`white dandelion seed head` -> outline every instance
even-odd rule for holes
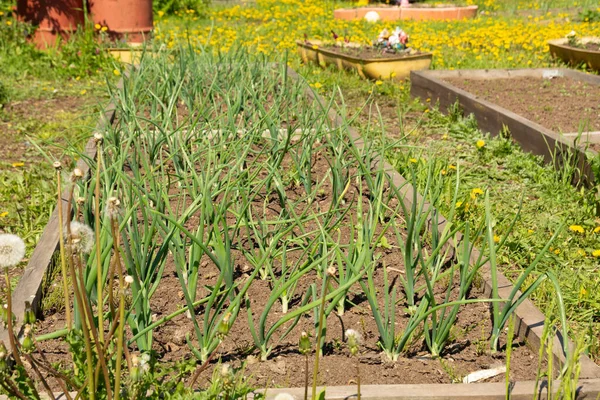
[[[84,224],[77,221],[72,221],[70,225],[71,234],[69,238],[70,245],[71,245],[74,252],[81,252],[86,254],[90,253],[94,245],[94,234],[93,230],[89,226]]]
[[[362,342],[362,338],[359,332],[353,329],[348,329],[345,331],[345,335],[348,340],[354,340],[356,344],[360,344]]]
[[[331,265],[328,269],[327,267],[327,271],[326,271],[329,276],[334,277],[335,277],[336,273],[336,268],[332,266]]]
[[[58,170],[60,170],[62,167],[62,165],[60,161],[56,161],[53,163],[53,167]]]
[[[224,377],[229,376],[232,372],[231,366],[228,364],[222,364],[221,367],[221,376]]]
[[[112,196],[114,197],[109,197],[107,200],[106,209],[105,211],[107,216],[111,219],[115,219],[119,216],[120,212],[120,200],[116,197]]]
[[[93,135],[96,142],[102,142],[103,140],[103,135],[101,133],[97,132],[95,133],[93,134],[95,135]]]
[[[134,280],[134,279],[131,275],[127,275],[124,279],[127,284],[132,284]]]
[[[296,400],[296,398],[292,395],[288,393],[280,393],[275,396],[274,400]]]
[[[73,175],[78,178],[84,177],[83,176],[83,171],[79,168],[75,168],[73,171]]]
[[[13,234],[0,234],[0,267],[11,267],[16,265],[20,263],[25,256],[26,248],[24,241],[18,236]]]

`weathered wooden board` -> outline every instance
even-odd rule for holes
[[[361,386],[361,398],[365,400],[505,400],[507,397],[504,383],[479,383],[475,384],[460,384],[390,385],[367,385]],[[510,400],[532,400],[536,382],[530,381],[523,382],[514,382],[511,387]],[[318,389],[326,389],[326,399],[331,400],[345,400],[357,398],[357,386],[335,386]],[[581,381],[578,399],[596,399],[600,390],[600,379]],[[299,400],[304,398],[304,388],[293,388],[289,389],[270,389],[266,391],[266,400],[273,400],[278,394],[286,393]],[[536,398],[545,399],[548,393],[546,381],[541,381],[538,387],[538,394]],[[558,390],[556,384],[552,389],[553,394]]]
[[[509,131],[511,136],[525,150],[535,154],[543,156],[546,162],[553,163],[558,168],[562,168],[563,164],[569,160],[579,168],[580,176],[576,177],[575,183],[580,182],[580,177],[584,183],[591,184],[594,180],[593,172],[587,160],[584,147],[575,145],[573,135],[562,135],[552,131],[515,113],[454,86],[443,79],[456,79],[456,78],[489,80],[498,79],[525,77],[562,76],[589,83],[600,85],[600,77],[566,69],[521,69],[517,70],[463,70],[415,71],[411,73],[411,94],[424,100],[429,98],[432,104],[439,103],[440,110],[445,111],[449,109],[458,101],[465,113],[474,115],[481,130],[497,135],[505,129]]]

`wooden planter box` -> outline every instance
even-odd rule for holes
[[[362,19],[367,13],[372,11],[377,13],[382,21],[391,21],[412,19],[415,20],[458,20],[466,18],[473,18],[477,15],[478,5],[460,7],[456,6],[424,7],[417,6],[403,7],[398,6],[394,7],[366,7],[334,10],[334,18],[337,19],[347,20]]]
[[[557,168],[562,168],[561,154],[571,153],[576,157],[575,161],[582,175],[575,181],[580,182],[580,177],[586,183],[594,182],[594,177],[585,153],[587,145],[594,143],[600,143],[600,135],[596,132],[583,133],[578,144],[574,143],[579,136],[577,132],[561,134],[557,133],[493,103],[482,99],[443,80],[457,78],[490,80],[523,77],[541,78],[545,75],[562,76],[581,81],[600,85],[600,77],[586,74],[577,71],[566,69],[519,69],[515,70],[448,70],[411,72],[411,96],[419,97],[424,101],[429,98],[432,104],[439,103],[440,110],[446,111],[458,101],[466,114],[474,114],[481,130],[488,132],[495,136],[501,132],[505,127],[509,129],[511,136],[525,150],[544,157],[546,162],[554,162]],[[587,152],[595,153],[592,149]]]
[[[312,62],[317,62],[323,67],[330,65],[336,66],[341,70],[354,70],[364,79],[380,79],[385,80],[389,79],[400,80],[410,77],[411,71],[429,69],[432,61],[432,53],[423,53],[414,55],[380,58],[367,58],[346,54],[339,53],[319,46],[323,42],[317,41],[311,41],[310,44],[299,41],[297,43],[299,53],[304,63]],[[358,47],[358,45],[351,43],[347,45]]]
[[[451,399],[455,400],[466,399],[506,399],[504,383],[476,383],[472,384],[440,384],[366,385],[361,388],[362,398],[367,400],[386,399],[394,400],[407,399]],[[42,294],[39,290],[44,276],[58,245],[58,222],[55,210],[28,264],[24,274],[13,294],[16,315],[20,322],[24,300],[33,300],[34,308],[38,307]],[[515,314],[515,334],[535,349],[540,347],[545,317],[533,304],[530,300],[525,300],[518,308]],[[595,398],[600,392],[600,367],[583,354],[580,359],[581,370],[579,384],[579,395],[583,398]],[[414,188],[390,165],[384,160],[377,160],[373,168],[383,165],[390,177],[390,182],[399,188],[400,200],[410,207],[413,201]],[[358,131],[348,125],[332,108],[328,113],[333,126],[348,129],[351,138],[359,149],[365,146],[364,142]],[[511,399],[532,399],[535,383],[531,381],[513,383],[511,387]],[[356,386],[327,387],[327,399],[348,399],[356,396]],[[272,399],[279,393],[289,393],[297,399],[303,398],[304,388],[267,389],[267,398]],[[507,279],[500,274],[498,278],[499,295],[506,299],[513,287]],[[554,356],[559,362],[564,359],[561,342],[568,341],[568,338],[556,337],[553,346]],[[482,283],[486,297],[491,291],[489,265],[482,267]],[[115,116],[112,104],[107,110],[106,118],[100,122],[99,131],[107,123],[111,123]],[[307,87],[304,95],[325,104],[324,100]],[[86,154],[93,159],[97,153],[92,140],[86,149]],[[447,224],[446,220],[441,216],[437,229],[442,232]],[[547,386],[542,381],[539,386],[540,395],[547,393]],[[288,68],[288,75],[294,79],[301,79],[296,72]],[[479,257],[479,252],[475,248],[471,256],[474,263]],[[6,341],[6,330],[0,330],[0,340]],[[78,166],[88,172],[87,164],[81,160]],[[63,201],[62,207],[67,207]]]
[[[569,39],[563,38],[548,41],[550,52],[554,58],[557,58],[570,65],[576,67],[582,64],[593,70],[600,72],[600,51],[589,50],[582,48],[575,48],[567,45]],[[600,37],[585,37],[578,40],[584,44],[591,42],[600,43]]]

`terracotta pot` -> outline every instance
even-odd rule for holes
[[[17,14],[21,20],[38,26],[33,38],[38,47],[43,48],[54,45],[58,37],[65,39],[84,22],[83,0],[18,0],[17,7]]]
[[[130,43],[140,43],[149,38],[153,27],[153,19],[152,0],[89,0],[91,17],[94,24],[99,24],[108,28],[107,32],[110,38],[114,40],[125,40]]]

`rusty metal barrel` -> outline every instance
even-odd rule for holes
[[[153,19],[152,0],[89,0],[90,11],[93,22],[107,28],[106,32],[112,40],[125,40],[130,43],[140,43],[149,38],[153,28]]]
[[[33,38],[34,41],[38,47],[43,48],[54,45],[58,37],[65,39],[79,26],[83,26],[84,22],[83,0],[18,0],[17,5],[17,13],[20,19],[30,23],[38,27]]]

